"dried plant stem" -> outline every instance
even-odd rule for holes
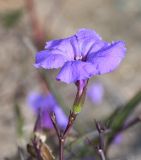
[[[106,130],[105,126],[104,126],[99,122],[96,121],[95,124],[96,122],[96,127],[99,134],[99,145],[97,146],[97,150],[101,160],[106,160],[105,152],[104,139],[104,134]]]
[[[34,43],[35,43],[38,49],[41,49],[43,46],[45,42],[45,31],[38,18],[37,15],[35,8],[34,1],[32,0],[24,0],[26,5],[26,8],[28,12],[31,24],[33,36]]]
[[[103,151],[104,150],[99,149],[98,152],[100,156],[101,160],[106,160],[105,155]]]
[[[69,119],[68,118],[68,123],[65,130],[63,131],[65,132],[61,132],[58,127],[57,125],[56,118],[55,114],[54,113],[51,115],[51,119],[57,135],[59,142],[59,160],[64,160],[64,147],[65,141],[70,131],[70,130],[72,127],[76,118],[77,114],[75,114],[72,112],[70,112]]]
[[[89,80],[84,80],[86,81],[80,81],[76,82],[77,90],[76,96],[74,102],[73,107],[73,111],[70,111],[70,112],[67,125],[64,131],[62,133],[60,130],[57,125],[56,118],[55,114],[54,113],[51,115],[51,119],[54,127],[56,131],[57,136],[59,141],[59,149],[60,151],[59,158],[60,156],[59,160],[64,160],[64,147],[65,141],[73,125],[76,118],[76,117],[81,110],[85,99],[86,92],[88,81]]]
[[[140,121],[141,123],[141,116],[140,115],[131,120],[126,124],[123,126],[119,132],[121,132],[139,123]]]
[[[58,152],[60,152],[59,157],[60,160],[64,160],[64,142],[65,142],[63,138],[60,138],[59,141],[59,147],[60,151]]]
[[[63,134],[63,137],[66,138],[69,132],[73,125],[76,118],[77,114],[74,114],[74,113],[70,111],[70,113],[68,123],[66,128]]]

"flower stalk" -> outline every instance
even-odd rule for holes
[[[104,126],[99,122],[96,121],[95,124],[96,124],[96,128],[99,134],[99,145],[97,147],[97,151],[99,155],[101,160],[106,160],[105,151],[104,138],[104,134],[106,129],[105,126]]]
[[[77,89],[77,93],[74,101],[73,108],[73,113],[76,114],[80,113],[82,109],[82,107],[84,103],[86,95],[87,86],[88,82],[88,80],[80,80],[76,82]]]
[[[65,130],[63,131],[65,132],[61,132],[59,128],[58,127],[56,119],[55,113],[52,113],[51,118],[52,122],[58,138],[59,142],[59,160],[64,160],[64,146],[65,142],[70,130],[72,127],[76,118],[77,114],[75,114],[72,112],[70,112],[69,119],[68,118],[68,123]]]
[[[67,137],[71,129],[78,114],[79,113],[80,113],[85,100],[86,90],[88,82],[88,80],[80,80],[82,81],[77,81],[76,85],[77,87],[77,92],[74,102],[73,107],[73,111],[70,111],[70,112],[67,125],[64,131],[62,133],[58,127],[56,119],[55,113],[52,113],[52,115],[50,115],[52,122],[53,125],[57,135],[59,142],[59,160],[64,160],[64,145]]]

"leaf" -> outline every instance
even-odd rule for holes
[[[16,126],[17,134],[19,137],[23,137],[24,134],[23,129],[24,123],[24,119],[19,106],[20,105],[16,104],[14,105],[14,109],[16,120]]]
[[[116,114],[114,119],[113,119],[111,127],[117,129],[122,127],[125,121],[137,106],[141,101],[141,91],[139,91],[125,106],[119,111],[117,115]]]
[[[43,160],[54,160],[55,158],[53,155],[51,150],[47,144],[43,143],[41,145],[41,156]]]
[[[109,136],[108,135],[107,145],[109,145],[113,140],[115,136],[121,129],[124,125],[125,122],[130,115],[141,101],[141,90],[130,100],[129,101],[129,102],[118,111],[117,112],[112,119],[111,124],[111,132]]]
[[[114,119],[116,115],[120,112],[121,108],[122,107],[119,107],[117,108],[113,111],[114,112],[110,114],[109,117],[102,121],[107,122],[104,124],[108,127],[111,126]]]
[[[40,137],[43,136],[39,134],[39,133],[35,135],[34,136],[34,137],[32,141],[27,145],[27,150],[30,155],[32,158],[36,158],[40,160],[54,160],[55,158],[52,153],[52,151],[48,145],[44,143]]]
[[[10,11],[9,12],[1,14],[0,17],[1,23],[2,21],[3,26],[8,28],[12,27],[17,24],[17,23],[20,19],[22,15],[22,13],[23,13],[21,9],[19,10],[20,9],[16,10]]]

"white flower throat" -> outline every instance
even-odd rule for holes
[[[82,60],[83,57],[80,55],[78,56],[76,56],[75,59],[78,60]]]

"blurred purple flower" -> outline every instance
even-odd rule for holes
[[[40,114],[41,117],[40,122],[41,120],[40,124],[41,122],[41,128],[53,128],[52,121],[51,123],[50,117],[48,113],[51,112],[55,112],[57,121],[59,125],[61,128],[65,128],[67,124],[67,118],[65,114],[61,108],[57,103],[55,99],[51,94],[47,95],[39,94],[41,93],[32,92],[28,95],[27,100],[27,102],[30,107],[34,110],[37,115]]]
[[[95,104],[100,104],[102,102],[104,94],[104,89],[102,84],[100,83],[93,83],[88,89],[88,90],[87,94],[91,101]]]
[[[117,135],[116,136],[113,141],[113,143],[117,145],[121,143],[123,138],[122,134],[120,133]]]
[[[45,47],[46,50],[41,51],[36,54],[35,67],[39,68],[50,69],[62,67],[58,75],[57,76],[57,80],[60,80],[64,82],[69,83],[75,82],[79,80],[83,80],[88,79],[93,76],[96,75],[107,73],[112,71],[117,67],[124,57],[126,52],[125,43],[122,41],[117,41],[112,43],[108,43],[102,40],[100,36],[93,30],[87,29],[80,29],[76,34],[70,37],[63,39],[48,41]]]

